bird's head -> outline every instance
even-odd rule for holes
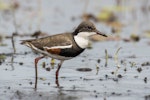
[[[88,21],[83,21],[76,29],[74,32],[74,35],[81,36],[81,37],[88,38],[88,37],[96,34],[101,35],[105,37],[106,37],[108,36],[104,34],[97,30],[95,26],[92,22]]]

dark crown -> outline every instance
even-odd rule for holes
[[[96,30],[96,28],[92,22],[88,21],[83,21],[76,29],[73,33],[75,34],[73,35],[77,35],[79,32],[95,32]]]

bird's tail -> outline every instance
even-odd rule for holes
[[[31,43],[32,41],[32,39],[28,40],[21,40],[21,43],[20,44],[24,45],[28,43]]]
[[[29,47],[32,47],[32,45],[30,41],[31,40],[20,40],[23,41],[19,44],[25,45]]]
[[[24,40],[21,40],[21,43],[19,43],[23,45],[28,41]]]

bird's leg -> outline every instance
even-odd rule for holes
[[[56,82],[58,88],[59,86],[59,80],[58,82],[59,71],[62,65],[63,61],[62,59],[61,61],[58,65],[58,67],[56,73]]]
[[[58,67],[56,73],[56,79],[58,79],[59,71],[62,65],[63,61],[61,61],[58,65]]]
[[[45,57],[46,56],[40,56],[42,57],[37,57],[35,60],[35,90],[37,87],[37,80],[38,76],[37,65],[39,60]]]

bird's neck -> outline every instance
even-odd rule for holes
[[[86,34],[80,33],[79,34],[74,36],[74,39],[77,44],[80,48],[84,49],[88,47],[89,41],[88,36],[84,35]]]

